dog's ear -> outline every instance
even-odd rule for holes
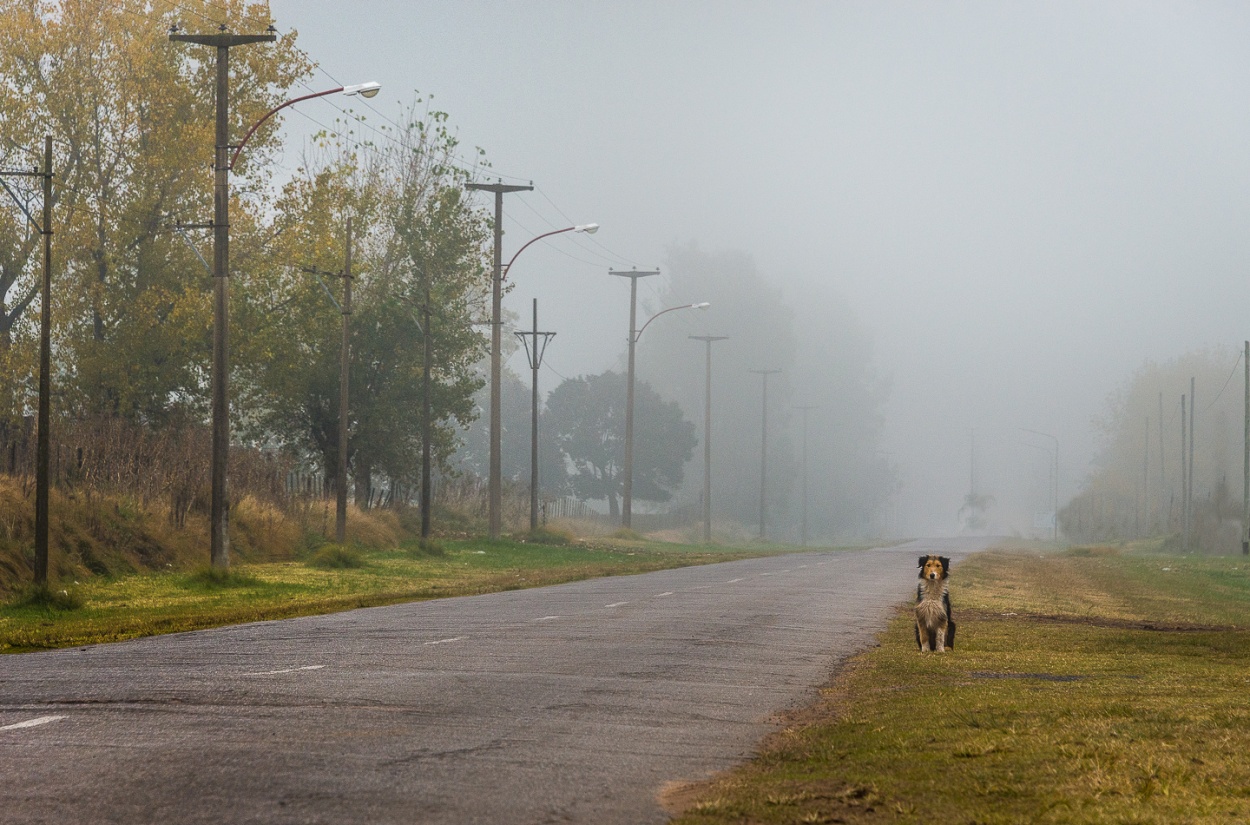
[[[918,567],[923,568],[926,563],[929,556],[923,555],[919,557]]]
[[[948,574],[950,565],[950,561],[949,557],[939,557],[939,561],[941,562],[943,568],[943,572]]]

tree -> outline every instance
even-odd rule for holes
[[[1182,421],[1190,425],[1188,401],[1182,415],[1181,398],[1190,394],[1190,379],[1194,379],[1197,398],[1194,438],[1190,548],[1219,552],[1240,552],[1240,508],[1243,476],[1244,402],[1240,348],[1226,347],[1189,352],[1167,361],[1146,363],[1107,398],[1106,412],[1095,422],[1100,442],[1093,469],[1080,492],[1059,511],[1059,525],[1064,534],[1073,541],[1121,540],[1149,536],[1167,535],[1179,551],[1183,527],[1182,442],[1187,453],[1189,440],[1182,433]]]
[[[574,494],[583,499],[607,499],[611,515],[618,515],[624,457],[624,427],[627,377],[609,370],[601,375],[566,380],[549,394],[546,413],[540,426],[573,471],[569,482]],[[635,413],[633,494],[635,498],[660,502],[670,500],[673,489],[682,482],[684,464],[690,460],[697,441],[693,424],[684,417],[681,407],[676,402],[665,402],[647,382],[637,382],[635,389]]]
[[[101,3],[88,0],[0,0],[0,162],[7,167],[32,165],[31,155],[14,147],[34,147],[45,129],[53,134],[55,150],[54,212],[57,216],[55,321],[59,361],[65,366],[57,384],[77,415],[107,414],[155,422],[167,421],[180,408],[199,406],[208,379],[209,275],[171,227],[176,219],[201,223],[212,210],[213,64],[202,52],[168,41],[168,28],[184,13],[191,22],[219,20],[237,31],[263,31],[270,21],[266,3],[243,0],[194,0],[157,9],[144,0]],[[232,63],[231,129],[235,136],[286,97],[286,91],[311,68],[289,37],[273,45],[240,50]],[[9,222],[0,231],[0,349],[23,333],[22,318],[31,311],[30,244]],[[239,167],[231,233],[237,256],[255,248],[256,216],[265,211],[258,172],[276,135],[270,126],[255,137]]]
[[[367,502],[377,473],[391,482],[414,483],[419,476],[422,435],[422,387],[426,369],[432,374],[432,454],[445,470],[459,428],[473,418],[472,396],[482,382],[474,368],[483,340],[470,321],[490,284],[484,250],[489,231],[486,216],[462,197],[468,173],[452,165],[456,142],[445,125],[446,115],[435,113],[429,123],[411,118],[386,146],[359,153],[331,137],[283,191],[274,228],[285,262],[259,270],[242,292],[248,299],[245,315],[257,330],[245,352],[249,399],[258,410],[252,437],[277,439],[333,475],[337,471],[340,315],[307,267],[333,273],[344,269],[346,218],[353,217],[353,307],[351,337],[349,462],[360,502]],[[431,335],[432,364],[423,363],[424,335]],[[430,328],[422,326],[427,294],[430,305]]]

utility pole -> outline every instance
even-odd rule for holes
[[[1194,467],[1195,463],[1195,440],[1194,436],[1196,427],[1195,389],[1195,378],[1191,377],[1189,400],[1189,432],[1188,477],[1188,489],[1186,501],[1186,514],[1187,534],[1192,534],[1194,525],[1193,500],[1193,494],[1195,483]]]
[[[1150,418],[1147,416],[1145,420],[1144,448],[1143,467],[1143,484],[1142,507],[1144,515],[1144,521],[1148,531],[1150,526],[1150,521],[1149,470]],[[1140,537],[1141,533],[1139,524],[1138,532]]]
[[[807,436],[808,412],[819,407],[816,405],[805,405],[793,407],[802,412],[802,438],[801,442],[802,458],[802,488],[803,494],[801,509],[801,546],[806,547],[808,543],[808,463]]]
[[[751,370],[750,372],[762,375],[762,432],[761,455],[760,506],[760,524],[759,539],[764,540],[766,536],[767,508],[766,483],[767,475],[767,415],[768,375],[780,373],[781,369],[764,369],[762,370]]]
[[[704,426],[704,474],[703,497],[703,540],[705,544],[711,543],[711,431],[712,343],[722,340],[727,340],[728,336],[719,336],[706,335],[702,336],[687,336],[691,339],[705,342],[706,348],[705,407]]]
[[[1160,494],[1159,508],[1162,513],[1164,527],[1166,531],[1170,518],[1170,507],[1166,506],[1167,483],[1165,467],[1165,457],[1164,414],[1163,393],[1159,392],[1159,409],[1158,428],[1159,432]]]
[[[635,383],[635,346],[637,341],[636,314],[637,278],[659,275],[659,270],[641,271],[635,269],[618,271],[609,269],[609,274],[629,278],[631,283],[630,314],[630,328],[628,346],[627,395],[625,431],[624,477],[622,501],[622,527],[630,529],[632,518],[633,450],[633,418]]]
[[[1182,484],[1181,498],[1182,510],[1181,518],[1182,526],[1182,552],[1187,553],[1189,548],[1189,535],[1188,486],[1187,435],[1188,430],[1186,414],[1186,396],[1182,393],[1181,402],[1181,454]]]
[[[338,462],[336,484],[336,541],[341,544],[345,542],[347,510],[347,483],[349,392],[350,338],[350,318],[352,310],[352,220],[349,216],[346,220],[346,244],[343,295],[341,308],[342,324],[342,333],[340,359],[340,384],[338,438]]]
[[[501,368],[502,294],[503,267],[502,262],[502,244],[503,194],[533,190],[533,185],[510,185],[499,182],[493,183],[467,183],[466,188],[472,191],[487,191],[495,194],[495,202],[492,301],[492,311],[490,397],[490,453],[488,486],[489,538],[498,539],[501,531],[502,491],[501,468]]]
[[[420,533],[422,539],[428,539],[431,531],[432,501],[431,474],[432,454],[432,358],[431,299],[430,274],[427,269],[425,273],[422,337],[423,341],[423,352],[422,369],[423,373],[422,416],[422,453],[420,503],[421,518]]]
[[[557,334],[553,332],[539,332],[538,327],[538,315],[537,298],[533,302],[533,330],[528,332],[518,331],[514,333],[522,340],[525,347],[528,361],[532,372],[531,464],[530,505],[530,530],[535,531],[538,526],[539,458],[538,426],[539,416],[539,399],[538,382],[539,370],[547,344]]]
[[[214,234],[214,324],[211,379],[212,421],[210,530],[210,555],[212,567],[221,572],[229,569],[229,557],[227,474],[229,451],[228,334],[229,313],[228,292],[229,262],[229,173],[231,145],[229,135],[229,51],[231,47],[277,40],[276,34],[247,35],[226,33],[223,25],[220,33],[199,35],[169,34],[170,40],[208,46],[216,49],[215,130]]]
[[[1250,555],[1250,339],[1246,343],[1243,355],[1245,404],[1244,411],[1243,472],[1242,555]]]
[[[35,532],[34,584],[46,586],[49,569],[50,424],[50,359],[52,230],[52,182],[53,176],[52,135],[45,135],[43,171],[37,167],[32,171],[0,170],[0,179],[6,176],[42,178],[42,224],[37,223],[24,204],[1,179],[0,184],[15,202],[41,236],[43,243],[43,263],[41,285],[41,298],[36,463]]]

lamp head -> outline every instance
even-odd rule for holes
[[[599,228],[599,224],[595,223],[588,223],[590,224],[579,225],[574,227],[574,232],[583,232],[587,234],[593,234],[597,232]]]
[[[703,302],[699,303],[691,304],[690,308],[697,309],[706,310],[711,306],[710,302]]]
[[[342,93],[349,96],[358,94],[362,97],[367,98],[372,98],[376,96],[382,87],[380,83],[373,81],[344,87]]]

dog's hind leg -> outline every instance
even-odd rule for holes
[[[955,645],[954,645],[956,626],[953,620],[948,620],[946,632],[945,645],[948,648],[953,650]]]

